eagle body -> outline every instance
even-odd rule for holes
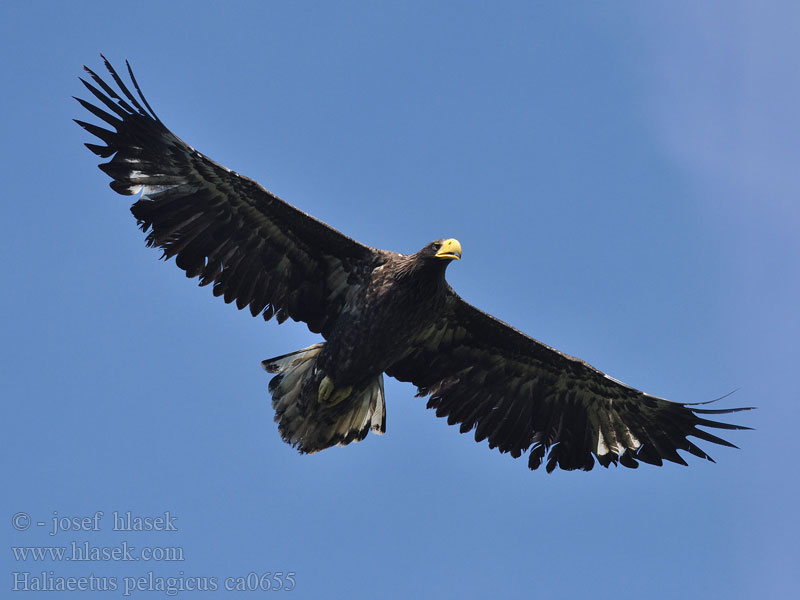
[[[406,256],[394,253],[387,256],[387,260],[372,271],[363,289],[344,310],[334,325],[319,361],[321,367],[328,372],[335,383],[346,385],[355,383],[368,374],[379,374],[387,370],[407,353],[414,339],[431,326],[440,318],[446,304],[447,285],[445,279],[445,270],[448,263],[440,259],[425,257],[431,252],[430,245],[417,253]]]
[[[283,438],[304,453],[312,453],[335,445],[363,439],[370,430],[382,434],[385,430],[385,400],[383,392],[383,374],[406,356],[417,338],[433,328],[443,316],[447,301],[447,286],[444,275],[448,262],[461,254],[460,244],[454,239],[435,241],[416,253],[408,256],[395,253],[383,253],[385,258],[361,281],[351,280],[349,296],[324,343],[316,345],[285,363],[271,359],[262,363],[266,370],[277,374],[270,384],[279,430]]]
[[[387,430],[383,374],[412,383],[440,418],[516,459],[527,453],[529,469],[591,469],[595,464],[637,467],[640,462],[661,466],[664,460],[687,465],[678,450],[712,461],[689,437],[720,445],[736,447],[706,429],[748,429],[711,418],[747,408],[705,408],[702,403],[676,403],[641,392],[608,376],[583,361],[545,345],[464,301],[445,281],[447,265],[461,258],[461,245],[453,238],[434,241],[409,256],[366,246],[301,211],[258,184],[208,158],[172,133],[149,106],[128,64],[128,73],[135,95],[104,57],[111,84],[85,66],[91,81],[80,79],[98,104],[75,98],[102,126],[76,119],[77,123],[101,142],[85,145],[106,161],[99,166],[111,179],[110,188],[122,195],[140,195],[130,208],[150,247],[157,247],[182,270],[225,301],[266,320],[300,320],[325,341],[261,362],[273,376],[267,384],[280,436],[302,453],[313,453],[335,445],[344,445]]]

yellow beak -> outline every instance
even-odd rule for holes
[[[435,256],[439,258],[460,260],[462,255],[462,249],[458,240],[452,238],[444,241]]]

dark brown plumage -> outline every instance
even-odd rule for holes
[[[441,239],[408,256],[364,246],[290,205],[251,180],[212,161],[172,134],[149,107],[128,65],[136,97],[104,58],[116,89],[84,66],[92,81],[81,80],[101,106],[77,99],[80,104],[114,131],[82,121],[75,121],[104,143],[86,146],[99,157],[112,159],[99,167],[112,178],[111,188],[123,195],[143,194],[130,208],[150,245],[159,248],[201,286],[212,285],[213,294],[266,319],[303,321],[327,341],[262,363],[274,375],[269,384],[281,436],[302,452],[313,452],[385,431],[383,373],[418,386],[418,396],[431,396],[427,405],[463,432],[475,430],[475,438],[517,458],[527,451],[529,468],[591,469],[595,462],[636,467],[639,461],[661,465],[663,460],[686,464],[678,450],[711,460],[688,436],[731,447],[730,443],[700,428],[747,429],[712,420],[707,417],[746,409],[711,409],[665,401],[622,384],[581,361],[544,345],[463,301],[444,280],[447,264],[461,257],[461,246],[454,239]]]

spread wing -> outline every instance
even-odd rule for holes
[[[403,381],[409,381],[418,387],[418,396],[431,395],[427,405],[452,425],[459,423],[462,433],[475,429],[476,442],[488,439],[489,445],[516,458],[529,449],[529,467],[536,470],[546,459],[546,471],[551,472],[554,468],[591,470],[595,458],[603,467],[613,463],[635,468],[640,461],[661,466],[663,460],[686,464],[677,451],[684,450],[696,456],[713,461],[705,452],[688,440],[687,435],[725,446],[736,446],[698,427],[726,429],[749,429],[707,419],[704,415],[730,413],[745,409],[711,409],[697,408],[648,395],[614,380],[581,360],[562,353],[533,339],[465,302],[450,289],[445,316],[418,339],[410,353],[386,373]]]
[[[326,333],[342,307],[351,284],[359,282],[381,259],[382,253],[357,242],[281,200],[254,181],[232,171],[196,151],[168,130],[145,100],[128,64],[128,72],[139,99],[134,96],[104,56],[105,65],[118,89],[114,88],[85,66],[93,83],[80,79],[103,108],[76,97],[79,103],[115,131],[81,121],[75,121],[104,144],[85,144],[95,155],[112,159],[99,167],[112,178],[111,188],[123,195],[143,194],[131,209],[143,231],[147,232],[146,244],[163,249],[163,258],[175,257],[175,262],[190,277],[199,277],[200,286],[213,284],[213,293],[241,309],[248,305],[253,317],[261,313],[266,321],[273,316],[281,323],[289,317],[306,322],[312,331]]]

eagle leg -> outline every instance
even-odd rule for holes
[[[331,397],[327,405],[330,407],[336,406],[344,400],[350,397],[353,390],[353,386],[352,385],[336,390]]]
[[[323,405],[328,399],[332,393],[334,389],[334,385],[332,380],[326,375],[320,383],[318,390],[318,402]]]
[[[353,387],[349,386],[334,391],[334,382],[326,375],[321,382],[318,389],[318,401],[320,404],[324,404],[330,407],[336,406],[351,395]]]

